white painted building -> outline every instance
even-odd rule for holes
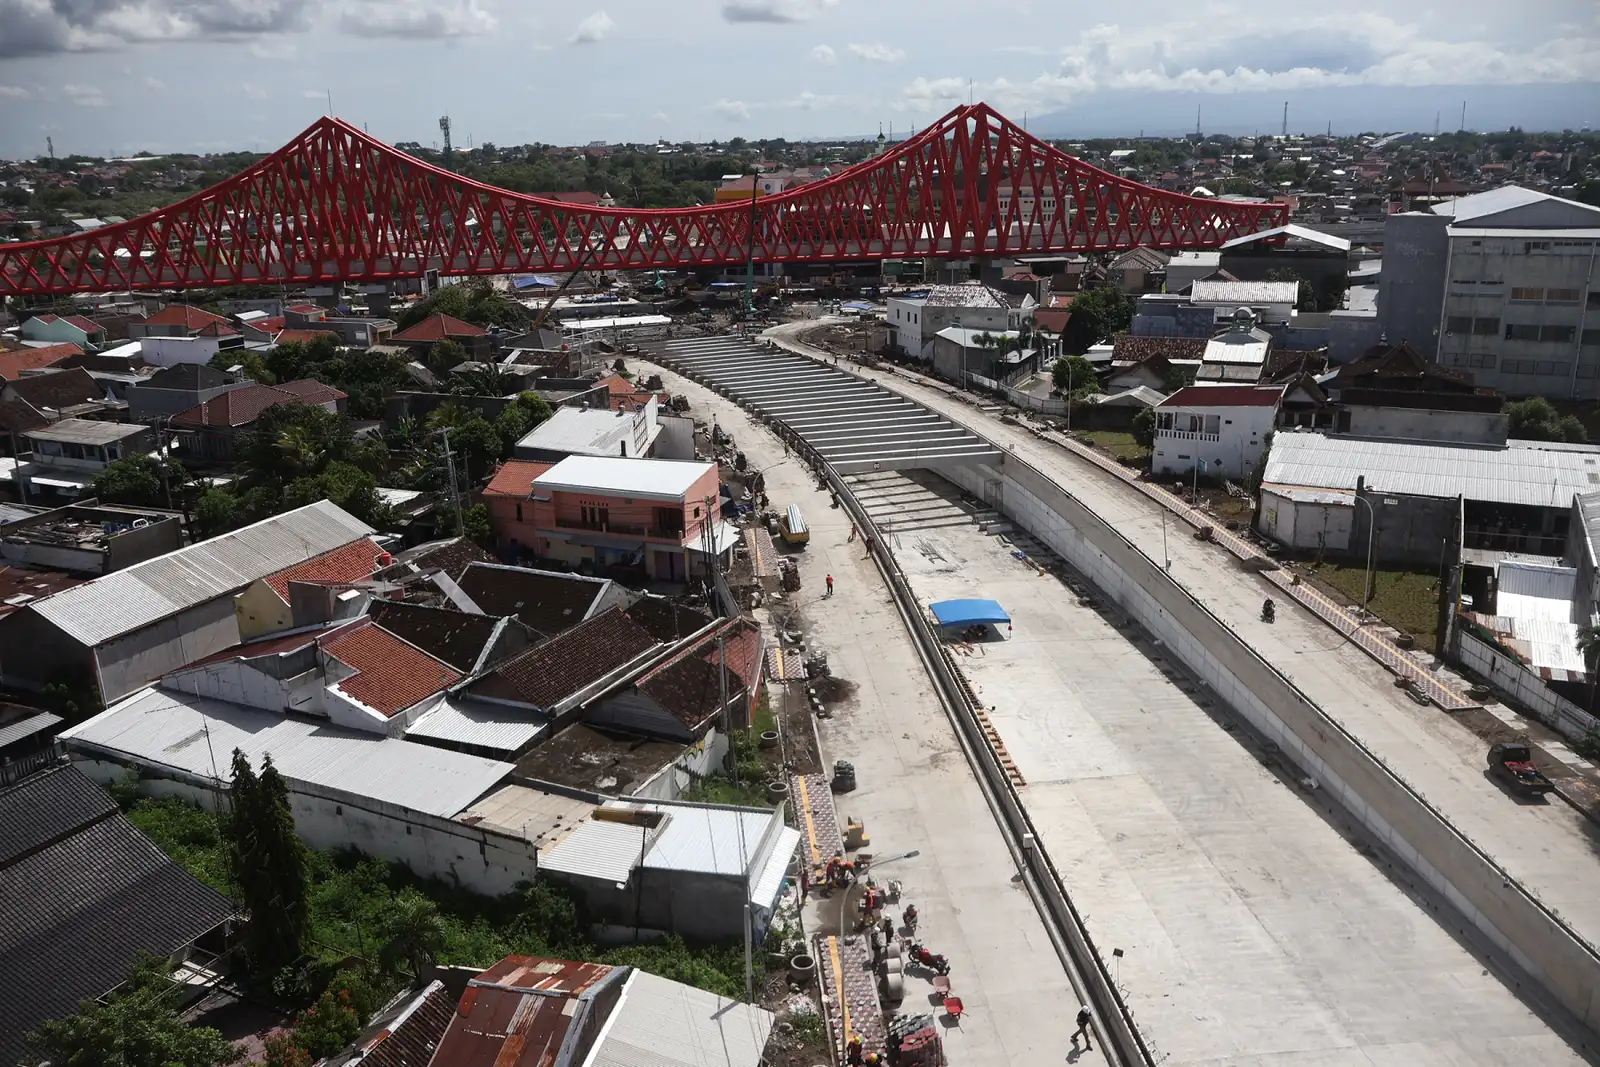
[[[889,331],[889,346],[931,363],[933,338],[942,330],[952,327],[998,334],[1017,330],[1024,325],[1031,325],[1038,304],[1032,295],[1014,298],[976,281],[955,285],[937,285],[921,296],[888,299],[884,321]]]
[[[1255,470],[1264,452],[1267,433],[1272,431],[1283,392],[1283,386],[1229,385],[1194,385],[1176,391],[1156,408],[1157,423],[1151,461],[1153,474],[1186,474],[1196,471],[1205,476],[1242,480]]]

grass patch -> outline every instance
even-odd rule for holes
[[[1403,632],[1413,635],[1423,648],[1432,648],[1436,635],[1437,613],[1437,576],[1431,572],[1374,567],[1374,594],[1368,606],[1379,618]],[[1343,595],[1352,604],[1361,605],[1365,564],[1339,564],[1325,562],[1313,572],[1314,579]]]
[[[734,733],[733,742],[738,783],[731,776],[720,772],[695,782],[681,798],[686,801],[752,807],[773,807],[766,798],[765,783],[772,774],[763,759],[759,745],[759,731],[773,726],[760,727],[763,715],[771,722],[771,712],[765,708],[763,693],[763,704],[756,716],[757,728]]]
[[[676,939],[658,944],[602,951],[588,940],[586,921],[574,897],[562,888],[542,880],[502,897],[487,897],[436,880],[422,879],[405,867],[355,852],[310,852],[310,928],[307,949],[314,957],[308,970],[327,975],[360,959],[376,964],[384,944],[394,901],[404,889],[420,891],[437,905],[445,937],[437,962],[484,968],[513,953],[633,965],[737,1000],[744,991],[742,946],[690,946]],[[131,806],[127,816],[176,862],[219,891],[229,893],[228,867],[215,816],[176,799],[140,799]],[[407,984],[405,976],[379,973],[371,969],[378,1004]],[[297,991],[297,999],[315,999],[321,988]],[[273,976],[250,976],[260,988]]]
[[[1108,451],[1118,460],[1129,459],[1140,462],[1148,461],[1150,454],[1150,449],[1138,443],[1131,433],[1103,430],[1091,430],[1089,431],[1075,431],[1076,436],[1093,444],[1098,448]]]

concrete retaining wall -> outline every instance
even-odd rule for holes
[[[1003,499],[987,501],[1066,559],[1113,602],[1160,641],[1198,677],[1307,774],[1329,790],[1364,825],[1535,981],[1593,1031],[1600,1030],[1600,956],[1382,763],[1380,758],[1337,724],[1150,559],[1087,508],[1036,469],[1010,457],[1003,459]],[[969,466],[941,472],[974,495],[993,497],[993,472]]]
[[[1455,629],[1454,653],[1460,665],[1476,674],[1495,690],[1529,712],[1542,723],[1571,741],[1600,726],[1600,721],[1554,691],[1536,674],[1524,665],[1460,626]]]

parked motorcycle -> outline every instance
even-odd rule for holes
[[[926,949],[918,943],[914,943],[910,946],[909,953],[912,961],[929,968],[941,975],[949,974],[950,967],[947,959],[944,955],[934,953]]]

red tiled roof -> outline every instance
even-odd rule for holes
[[[170,305],[145,319],[145,325],[166,326],[181,326],[187,329],[196,330],[215,323],[228,324],[228,320],[199,308],[187,305]]]
[[[437,342],[453,337],[474,337],[485,336],[488,331],[483,328],[442,313],[436,313],[393,336],[391,340],[401,342]]]
[[[222,394],[171,417],[171,425],[182,427],[237,427],[253,423],[263,411],[278,404],[294,401],[319,404],[344,398],[347,394],[314,380],[305,379],[277,386],[249,385]]]
[[[85,583],[84,579],[74,578],[60,572],[7,566],[0,566],[0,617],[19,611],[33,600],[40,599]],[[18,597],[26,597],[31,599],[15,603],[7,603]]]
[[[1168,360],[1178,359],[1201,360],[1209,339],[1198,338],[1137,336],[1127,333],[1114,335],[1112,361],[1127,361],[1137,363],[1156,358]]]
[[[759,626],[750,620],[738,619],[649,672],[637,681],[637,689],[654,700],[693,731],[720,712],[723,687],[716,641],[721,634],[728,670],[727,689],[730,702],[741,693],[748,698],[756,692],[761,666],[761,644]]]
[[[505,462],[483,491],[484,496],[508,496],[526,499],[531,496],[533,480],[551,468],[555,464],[512,459]]]
[[[657,645],[655,638],[617,608],[612,608],[497,667],[472,688],[484,695],[520,701],[542,709],[550,707],[611,673]]]
[[[314,304],[297,304],[284,307],[286,311],[290,311],[302,314],[325,313],[326,309]]]
[[[64,322],[74,326],[88,333],[98,333],[104,331],[104,327],[83,316],[59,316],[51,313],[34,316],[39,322],[46,324],[53,324],[57,322]]]
[[[1172,394],[1158,406],[1163,407],[1211,408],[1232,407],[1275,406],[1281,401],[1283,386],[1255,386],[1247,385],[1225,386],[1203,386],[1197,385],[1183,388]]]
[[[0,381],[10,381],[20,377],[23,371],[37,369],[52,365],[71,356],[81,355],[83,350],[76,344],[69,343],[35,348],[23,348],[11,351],[0,352]]]
[[[286,325],[286,317],[280,316],[266,318],[247,324],[254,330],[274,334],[282,331]]]
[[[338,335],[334,331],[297,328],[281,329],[274,338],[274,344],[281,345],[292,343],[308,343],[320,336],[332,336],[337,339]]]
[[[211,337],[224,337],[238,335],[239,331],[231,325],[225,322],[212,322],[201,328],[196,332],[196,336]]]
[[[267,576],[264,581],[287,603],[289,598],[289,581],[342,583],[362,581],[370,577],[380,564],[380,558],[385,554],[383,549],[369,538],[363,538]]]
[[[459,672],[369,620],[365,624],[352,627],[322,644],[325,652],[358,672],[338,683],[338,689],[389,718],[462,679]]]

